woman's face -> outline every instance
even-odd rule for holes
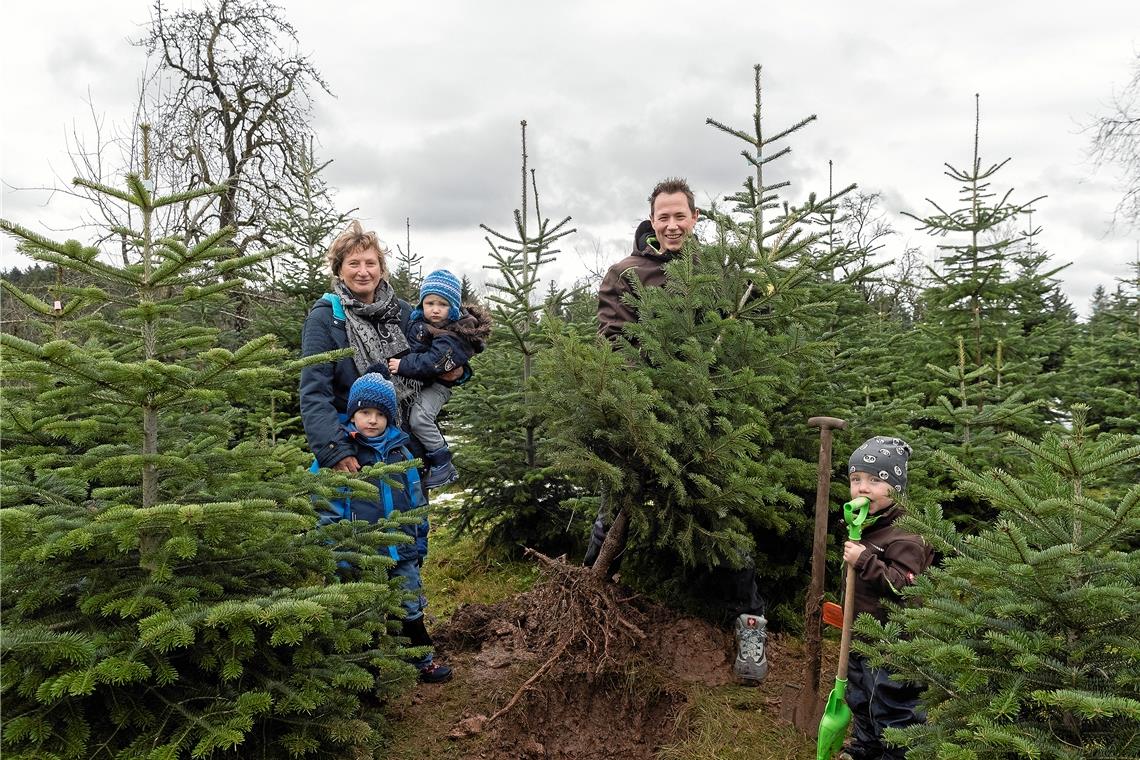
[[[380,253],[374,249],[358,248],[345,256],[341,264],[339,275],[353,295],[363,303],[373,303],[375,292],[381,280],[382,271]]]

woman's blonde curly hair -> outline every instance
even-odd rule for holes
[[[390,278],[386,258],[390,250],[378,237],[374,231],[365,231],[358,220],[353,220],[343,232],[333,242],[325,255],[330,269],[334,277],[338,277],[343,262],[346,256],[359,250],[373,250],[377,252],[380,264],[380,276],[385,282]]]

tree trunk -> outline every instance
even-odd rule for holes
[[[626,510],[623,508],[618,511],[613,524],[609,530],[599,552],[598,556],[591,569],[596,580],[605,581],[610,577],[610,568],[618,554],[624,549],[628,523],[628,515]]]

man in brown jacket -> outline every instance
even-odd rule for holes
[[[633,292],[633,286],[629,278],[634,276],[644,286],[659,287],[665,284],[664,265],[681,253],[684,243],[691,234],[699,218],[694,195],[684,179],[668,178],[657,184],[650,196],[650,219],[642,222],[635,234],[635,246],[631,254],[609,268],[600,286],[597,316],[599,333],[612,341],[620,336],[624,325],[637,319],[636,307],[624,302],[623,297]]]
[[[666,280],[665,265],[680,255],[699,218],[693,193],[684,179],[668,178],[657,184],[649,197],[651,217],[641,223],[636,231],[634,249],[631,254],[609,268],[600,286],[597,316],[599,333],[611,341],[615,341],[622,335],[624,324],[638,320],[637,306],[626,301],[634,291],[632,277],[646,287],[662,287]],[[757,685],[764,679],[769,669],[765,651],[766,632],[765,603],[757,588],[754,563],[751,557],[744,557],[741,569],[718,568],[706,574],[702,581],[700,592],[716,599],[733,621],[737,647],[733,670],[746,684]],[[584,563],[592,566],[607,534],[610,517],[603,492]]]

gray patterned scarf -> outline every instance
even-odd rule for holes
[[[401,326],[401,307],[395,292],[388,282],[382,281],[376,289],[373,302],[369,304],[362,303],[349,289],[339,277],[334,283],[334,290],[340,297],[346,314],[346,329],[350,345],[355,351],[353,358],[359,375],[363,375],[373,366],[405,352],[410,348]],[[410,403],[418,394],[422,385],[419,381],[393,376],[400,404]]]

